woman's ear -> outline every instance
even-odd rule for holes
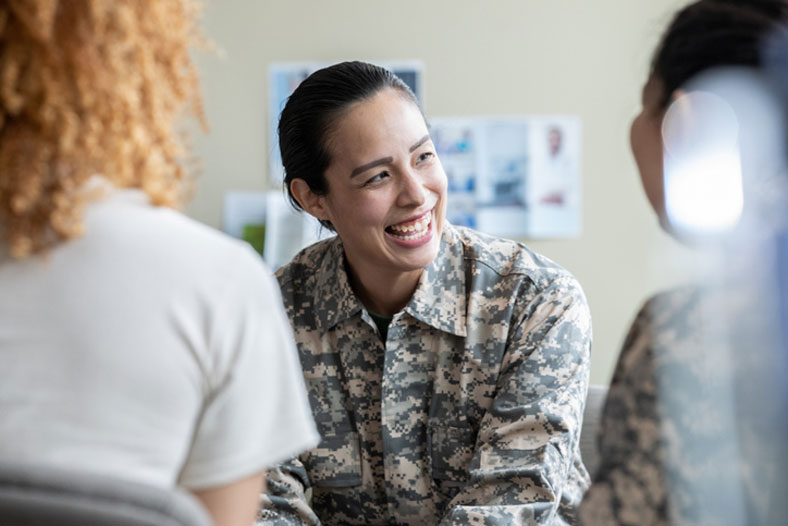
[[[675,101],[683,96],[687,94],[688,93],[684,89],[678,88],[671,93],[670,99],[668,103],[669,104]]]
[[[314,193],[311,189],[306,181],[300,178],[295,178],[290,183],[290,190],[292,195],[299,204],[301,208],[319,220],[330,220],[329,214],[325,204],[324,196]]]

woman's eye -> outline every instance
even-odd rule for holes
[[[417,162],[423,162],[428,160],[434,157],[434,153],[430,151],[428,151],[419,155],[417,159]]]
[[[388,177],[388,172],[384,171],[375,175],[366,181],[365,184],[366,185],[372,184],[380,181],[387,177]]]

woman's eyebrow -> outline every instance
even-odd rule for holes
[[[376,166],[391,163],[393,162],[393,157],[385,157],[365,164],[357,167],[352,170],[350,177],[352,178]]]
[[[419,147],[430,139],[430,138],[429,134],[427,134],[418,141],[414,145],[410,147],[409,152],[410,154],[414,151]]]
[[[365,164],[357,167],[352,170],[350,177],[352,178],[376,166],[386,164],[393,162],[393,157],[385,157]],[[429,134],[426,134],[408,149],[410,154],[430,139]]]

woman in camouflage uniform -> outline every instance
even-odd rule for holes
[[[307,248],[276,273],[295,334],[313,411],[323,441],[317,447],[272,471],[259,522],[278,525],[571,524],[588,478],[579,456],[578,441],[588,379],[591,331],[589,311],[581,289],[570,273],[518,243],[451,226],[445,220],[447,180],[413,92],[389,71],[363,62],[340,63],[314,73],[295,90],[282,113],[279,132],[286,184],[295,205],[311,214],[339,235]],[[304,494],[311,487],[311,506]]]
[[[785,380],[774,374],[784,361],[775,338],[780,329],[773,314],[779,310],[768,300],[776,272],[769,248],[784,216],[785,144],[783,113],[784,95],[771,65],[786,54],[788,5],[782,1],[701,0],[684,8],[675,16],[658,48],[643,92],[642,109],[631,127],[631,145],[647,197],[667,232],[686,241],[688,232],[666,211],[668,170],[663,167],[663,155],[676,165],[671,132],[679,130],[685,138],[702,129],[692,140],[697,147],[721,132],[704,126],[698,119],[701,104],[714,100],[719,110],[709,117],[720,119],[726,107],[735,115],[745,207],[739,225],[716,239],[713,265],[725,278],[661,293],[644,304],[628,334],[615,371],[600,425],[600,467],[581,505],[580,521],[587,526],[632,525],[785,525],[785,451],[784,440],[785,416],[774,402],[774,387]],[[711,249],[697,246],[699,258]],[[667,111],[674,100],[676,112]]]

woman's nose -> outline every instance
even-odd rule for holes
[[[398,205],[403,207],[410,206],[420,206],[426,201],[427,192],[421,179],[412,169],[405,169],[402,173],[399,196],[398,197]]]

